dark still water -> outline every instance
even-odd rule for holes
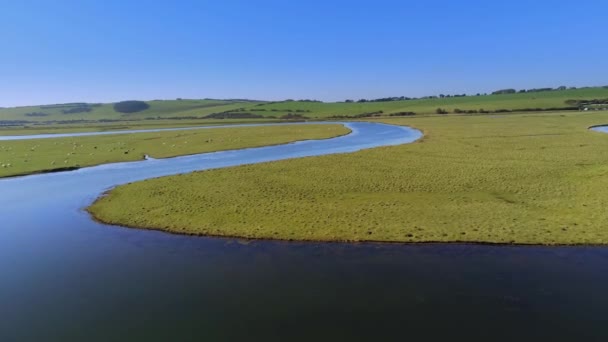
[[[608,250],[601,248],[550,248],[449,245],[359,245],[264,242],[244,243],[232,240],[182,237],[153,232],[104,227],[91,234],[91,225],[74,223],[70,228],[72,234],[58,234],[52,229],[42,234],[46,242],[42,244],[21,240],[15,242],[20,251],[12,260],[2,259],[3,280],[0,285],[0,336],[2,341],[144,341],[293,340],[402,340],[408,338],[440,340],[466,338],[470,340],[605,341],[608,337],[608,291]]]
[[[181,236],[104,225],[93,222],[83,208],[105,190],[117,184],[181,172],[310,155],[356,151],[362,148],[413,141],[420,136],[416,131],[385,125],[352,123],[353,134],[334,139],[170,159],[108,165],[61,173],[0,180],[0,341],[343,341],[465,340],[502,341],[604,341],[608,340],[608,249],[596,247],[559,248],[440,245],[320,244],[228,240]]]

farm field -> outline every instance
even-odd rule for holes
[[[140,133],[78,137],[7,141],[0,141],[0,177],[14,176],[34,173],[56,171],[108,163],[141,160],[147,155],[156,158],[165,158],[183,155],[287,143],[298,140],[329,138],[350,133],[349,129],[341,125],[322,124],[324,125],[289,125],[258,127],[236,127],[179,131],[170,131],[150,133]]]
[[[426,137],[414,144],[378,148],[354,153],[282,161],[153,179],[118,187],[92,205],[88,210],[97,218],[106,223],[160,230],[177,233],[271,239],[322,241],[443,242],[462,242],[512,244],[608,244],[608,212],[608,135],[587,130],[589,126],[608,123],[608,113],[587,113],[516,114],[502,115],[425,117],[383,119],[386,123],[411,126],[424,131]]]

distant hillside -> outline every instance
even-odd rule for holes
[[[232,110],[258,102],[223,100],[156,100],[154,101],[146,101],[148,108],[143,107],[132,113],[115,111],[115,104],[98,104],[76,103],[6,108],[0,109],[0,121],[19,120],[42,122],[49,121],[101,120],[128,120],[182,117],[201,117],[214,113]]]
[[[75,103],[9,108],[0,108],[0,124],[39,122],[63,122],[84,120],[91,121],[161,119],[162,118],[207,118],[220,119],[227,118],[244,119],[249,118],[304,119],[332,118],[336,119],[377,116],[394,116],[463,113],[489,113],[517,111],[578,110],[586,103],[603,104],[608,103],[608,87],[593,87],[574,89],[534,89],[524,92],[511,89],[500,90],[490,95],[431,96],[419,99],[393,98],[327,103],[309,100],[272,102],[266,102],[246,100],[216,100],[212,99],[194,100],[187,99],[144,101],[124,101],[120,103],[100,104]]]
[[[583,103],[583,100],[608,99],[608,88],[603,87],[587,88],[519,93],[472,96],[444,97],[405,100],[395,100],[379,102],[351,102],[329,103],[294,101],[268,103],[255,105],[254,109],[257,114],[281,116],[288,113],[299,114],[310,118],[320,117],[361,116],[361,117],[377,115],[406,115],[414,113],[419,114],[436,114],[440,108],[443,113],[460,113],[473,112],[477,113],[519,111],[532,111],[553,109],[558,110],[563,109],[578,110],[576,103]]]

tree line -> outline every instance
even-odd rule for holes
[[[393,97],[386,97],[374,99],[365,99],[363,98],[358,100],[348,99],[343,102],[348,103],[356,103],[379,102],[403,101],[433,99],[452,98],[464,97],[481,96],[487,96],[487,93],[478,93],[474,94],[456,94],[452,95],[448,94],[443,94],[419,97],[409,97],[405,96]],[[490,94],[493,95],[513,94],[520,93],[531,93],[553,91],[561,91],[570,89],[571,90],[577,89],[577,87],[560,86],[555,88],[534,88],[517,90],[513,88],[502,89],[491,92]],[[604,86],[601,88],[608,88],[608,86]]]

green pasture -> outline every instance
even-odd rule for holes
[[[128,130],[155,129],[188,127],[209,126],[241,124],[254,124],[280,122],[280,120],[264,119],[196,119],[180,120],[168,119],[166,120],[133,120],[117,122],[98,122],[84,123],[62,124],[30,124],[22,126],[4,127],[0,127],[0,136],[30,135],[39,134],[56,134],[63,133],[94,132],[121,131]]]
[[[571,106],[566,103],[567,100],[579,100],[608,99],[608,88],[602,87],[585,88],[510,94],[436,98],[401,101],[353,103],[340,102],[330,103],[303,101],[292,101],[270,102],[234,100],[163,100],[147,101],[148,109],[133,113],[120,113],[115,111],[112,104],[92,105],[90,112],[74,113],[67,114],[62,112],[71,109],[70,105],[63,107],[59,105],[18,107],[0,109],[0,123],[11,124],[12,128],[34,123],[57,122],[78,124],[79,120],[91,121],[118,120],[122,121],[155,120],[182,118],[203,118],[209,115],[225,113],[227,118],[246,119],[250,117],[263,117],[254,120],[292,118],[325,119],[337,116],[354,116],[372,113],[386,116],[397,113],[414,112],[418,115],[436,114],[438,107],[452,114],[457,109],[464,111],[486,111],[507,110],[511,111],[537,109],[562,108]],[[26,123],[10,123],[11,120],[26,121]]]
[[[335,103],[303,102],[295,101],[253,105],[258,109],[264,109],[266,112],[255,112],[269,115],[291,111],[311,118],[322,118],[341,115],[350,116],[381,111],[386,115],[401,112],[414,112],[418,114],[435,114],[438,108],[444,109],[451,113],[456,109],[465,110],[480,110],[493,111],[503,109],[510,110],[540,108],[551,108],[568,107],[565,101],[570,100],[608,98],[608,88],[597,88],[575,89],[570,90],[496,95],[476,96],[456,97],[402,101],[353,103]],[[298,110],[303,112],[294,112]]]

